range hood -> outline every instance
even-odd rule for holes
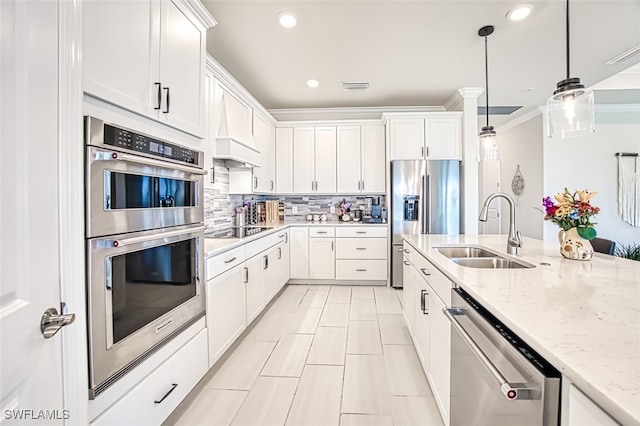
[[[220,103],[220,113],[217,127],[216,144],[216,154],[215,158],[224,160],[227,167],[231,169],[240,168],[260,167],[260,152],[255,143],[251,132],[250,113],[235,97],[228,93],[223,91],[222,97]]]

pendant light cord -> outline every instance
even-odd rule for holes
[[[569,14],[569,0],[566,0],[566,61],[567,79],[571,78],[570,77],[570,31],[569,27],[570,23]]]
[[[487,42],[488,36],[484,36],[485,42],[485,76],[486,98],[486,125],[488,128],[489,124],[489,95],[488,74],[488,52],[487,54],[488,46],[487,48],[488,44]]]

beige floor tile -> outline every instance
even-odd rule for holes
[[[352,299],[374,299],[373,287],[369,286],[352,286]]]
[[[300,305],[301,307],[310,308],[323,308],[329,293],[329,288],[319,288],[311,287],[305,295]]]
[[[206,388],[241,390],[250,390],[254,382],[265,364],[269,358],[276,344],[275,342],[263,342],[244,340],[227,360],[206,386]]]
[[[374,415],[352,414],[341,414],[340,426],[393,426],[393,419],[391,415]]]
[[[377,316],[375,302],[373,299],[361,299],[353,298],[350,307],[350,311],[349,320],[368,320],[370,321],[377,320]],[[358,287],[354,287],[354,291],[355,289]]]
[[[351,286],[335,285],[331,287],[327,300],[327,303],[350,303],[351,299]]]
[[[391,401],[393,421],[395,426],[413,426],[417,425],[424,426],[444,426],[443,422],[433,397],[391,397]]]
[[[375,287],[374,290],[376,304],[377,314],[402,314],[402,308],[399,300],[396,294],[402,292],[389,287]]]
[[[322,308],[304,308],[300,307],[296,312],[288,325],[287,330],[288,333],[310,334],[314,334],[323,310]]]
[[[230,425],[233,419],[248,393],[247,391],[222,390],[214,389],[204,389],[201,393],[176,424],[178,426],[211,426],[215,425],[225,426]]]
[[[310,349],[314,336],[309,334],[288,334],[283,336],[277,344],[271,356],[260,373],[261,376],[299,377],[300,377]]]
[[[319,322],[319,326],[347,327],[349,320],[349,312],[350,308],[349,304],[331,304],[327,303],[324,308],[322,315]]]
[[[403,315],[378,315],[378,320],[382,343],[383,345],[388,344],[412,344],[411,337],[408,331]]]
[[[383,354],[378,323],[377,321],[350,321],[349,324],[346,353],[349,354],[360,354],[381,355]]]
[[[232,425],[237,426],[274,425],[284,425],[288,413],[295,394],[299,379],[295,378],[277,377],[259,377],[256,381],[252,389],[247,396],[233,421]]]
[[[292,284],[294,285],[287,285],[286,289],[285,290],[284,289],[282,294],[300,294],[304,295],[308,291],[309,287],[308,285],[298,285]]]
[[[303,293],[296,293],[286,294],[282,293],[274,302],[270,307],[269,312],[294,313],[299,306],[305,294]]]
[[[340,414],[340,399],[344,367],[340,366],[308,365],[304,369],[286,424],[290,426],[312,425],[325,426],[338,426]]]
[[[336,365],[344,365],[345,359],[346,344],[347,338],[347,327],[318,327],[306,363],[311,364]]]
[[[288,327],[294,315],[293,313],[274,312],[270,311],[257,323],[251,332],[247,335],[246,339],[256,341],[266,341],[277,342],[280,338],[288,329]]]
[[[348,414],[391,414],[390,399],[388,392],[384,370],[384,361],[382,355],[347,355],[346,359],[341,412]]]
[[[384,345],[384,358],[389,394],[393,396],[423,396],[430,395],[429,387],[418,357],[413,345]]]

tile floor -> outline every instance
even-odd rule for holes
[[[207,379],[165,423],[180,425],[274,425],[369,426],[404,425],[439,426],[443,424],[402,317],[401,291],[385,287],[357,286],[322,286],[291,285],[286,287],[259,321]],[[180,411],[185,413],[176,421],[172,420]]]

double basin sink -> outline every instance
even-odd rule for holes
[[[473,246],[443,246],[439,247],[434,247],[434,249],[455,263],[461,266],[474,268],[493,269],[507,269],[530,268],[534,268],[535,266],[523,261],[507,258],[490,250],[481,247]]]

